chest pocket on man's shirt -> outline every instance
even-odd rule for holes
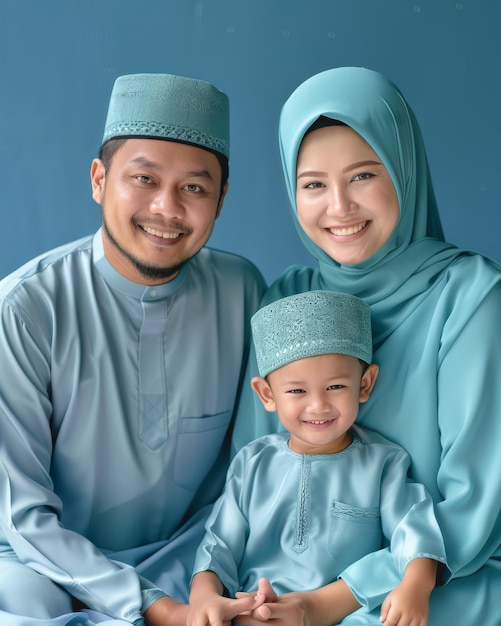
[[[212,467],[218,456],[232,415],[232,410],[214,415],[195,418],[184,418],[180,420],[178,438],[176,448],[174,475],[175,482],[185,489],[196,490]]]

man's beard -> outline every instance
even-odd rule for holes
[[[110,243],[124,256],[145,279],[157,281],[158,280],[162,280],[166,282],[178,273],[185,263],[185,261],[176,265],[166,267],[147,265],[149,264],[144,263],[123,248],[114,237],[107,225],[103,215],[102,221],[104,230]]]

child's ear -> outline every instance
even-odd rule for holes
[[[272,390],[269,384],[265,378],[261,377],[254,377],[251,381],[251,386],[254,391],[259,398],[262,403],[264,407],[267,411],[272,412],[276,411],[276,406]]]
[[[362,377],[360,387],[360,391],[359,402],[366,402],[369,398],[377,379],[379,371],[379,367],[375,363],[369,365]]]

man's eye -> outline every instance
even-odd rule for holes
[[[199,185],[195,184],[187,184],[186,186],[185,184],[185,189],[190,192],[199,192],[201,191],[201,187]]]
[[[135,178],[141,183],[149,184],[153,181],[152,180],[149,176],[143,175],[139,175]]]

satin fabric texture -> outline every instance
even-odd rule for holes
[[[0,384],[0,623],[26,625],[43,618],[43,624],[80,623],[89,616],[71,614],[71,595],[93,610],[93,620],[116,620],[120,623],[142,623],[142,612],[153,600],[166,594],[186,601],[195,552],[202,535],[207,508],[219,495],[227,465],[223,445],[232,415],[245,356],[250,342],[249,320],[263,294],[264,282],[256,267],[240,257],[204,247],[171,282],[152,287],[128,281],[111,266],[104,254],[100,230],[94,235],[43,255],[0,282],[0,351],[3,357]]]
[[[308,79],[294,91],[282,109],[279,131],[280,149],[294,223],[305,246],[316,259],[316,267],[290,266],[270,287],[261,305],[291,294],[316,289],[342,290],[366,300],[371,308],[375,361],[381,370],[370,400],[362,406],[357,423],[384,435],[407,450],[411,458],[411,477],[424,484],[433,497],[453,579],[432,593],[429,626],[442,626],[445,621],[461,626],[498,626],[501,621],[501,609],[495,590],[501,588],[501,458],[501,343],[497,339],[501,323],[501,266],[493,260],[445,242],[422,136],[415,116],[399,89],[382,75],[369,69],[348,67],[328,70]],[[398,197],[400,214],[396,227],[385,244],[374,255],[355,265],[340,265],[308,239],[298,222],[296,202],[296,168],[298,152],[305,132],[322,115],[347,123],[369,143],[389,172]],[[379,552],[350,566],[342,576],[364,608],[342,624],[379,624],[379,610],[372,608],[381,582],[391,577],[391,555]],[[257,372],[255,356],[251,353],[233,435],[233,453],[258,436],[282,430],[276,416],[264,410],[247,384]]]

